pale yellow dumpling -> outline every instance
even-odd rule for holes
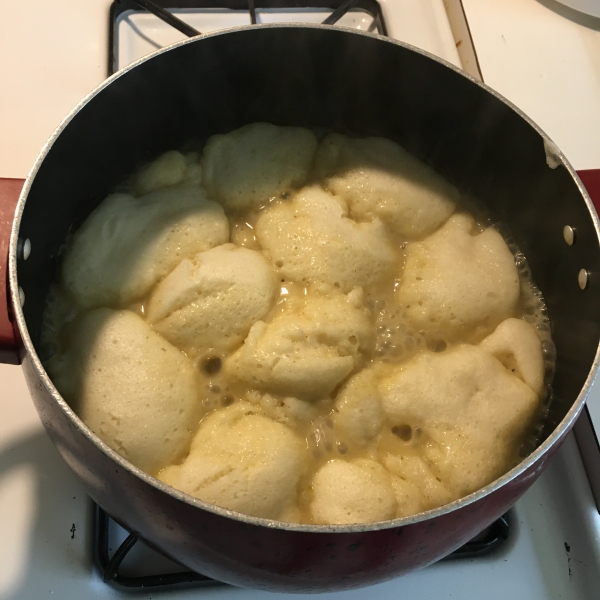
[[[137,199],[124,193],[111,195],[100,204],[77,231],[63,261],[61,273],[64,286],[82,306],[90,308],[97,306],[126,307],[146,295],[156,283],[177,266],[181,260],[228,241],[229,225],[222,208],[208,199],[200,187],[189,185],[162,189]]]
[[[184,183],[190,183],[199,184],[202,177],[202,170],[199,161],[199,155],[194,152],[184,155],[177,151],[170,151],[163,154],[140,170],[133,179],[132,186],[135,195],[142,196],[159,189]]]
[[[364,305],[362,290],[358,288],[346,295],[332,288],[310,289],[308,295],[293,299],[268,323],[260,321],[253,325],[243,345],[225,364],[226,373],[254,387],[286,396],[309,400],[324,398],[361,363],[362,355],[373,343],[373,335],[369,312]]]
[[[265,258],[258,252],[230,244],[226,244],[198,254],[193,259],[185,259],[164,279],[156,287],[147,305],[147,319],[160,334],[191,356],[195,356],[204,350],[230,351],[241,344],[253,323],[266,316],[273,305],[277,289],[274,272]]]
[[[67,350],[54,356],[46,365],[55,385],[85,424],[108,445],[136,466],[151,474],[182,457],[188,448],[201,415],[198,397],[198,375],[186,356],[153,331],[140,317],[129,311],[117,311],[101,308],[86,313],[73,324]]]
[[[381,396],[377,388],[378,374],[374,368],[366,368],[351,378],[337,395],[332,418],[336,427],[349,442],[364,447],[377,436],[383,424],[384,414],[381,405]]]
[[[396,518],[413,515],[427,509],[422,508],[421,503],[420,493],[418,488],[415,484],[397,476],[392,475],[391,480],[397,503]]]
[[[436,468],[441,481],[460,496],[484,486],[511,467],[516,458],[517,445],[528,430],[539,407],[539,397],[531,388],[505,368],[503,364],[480,347],[463,344],[439,353],[423,352],[408,362],[395,366],[395,373],[378,384],[384,412],[390,426],[403,426],[414,432],[421,431],[427,441],[424,454]]]
[[[203,173],[203,184],[210,196],[232,211],[242,211],[262,207],[272,198],[288,194],[305,183],[312,168],[318,140],[310,130],[297,127],[282,127],[266,123],[255,123],[240,128],[227,134],[221,134],[211,137],[206,144],[202,161]]]
[[[419,454],[410,452],[396,455],[389,453],[382,457],[384,466],[392,476],[392,483],[398,504],[397,515],[399,517],[410,515],[442,506],[456,499],[456,494],[449,490],[436,474],[435,466],[431,465]]]
[[[180,490],[200,499],[218,506],[253,516],[274,519],[285,519],[295,508],[297,487],[306,467],[305,442],[285,426],[264,416],[258,408],[245,402],[241,402],[216,411],[204,419],[192,443],[189,455],[182,464],[168,467],[159,474],[159,479]]]
[[[359,459],[351,462],[335,459],[328,462],[317,471],[312,482],[313,499],[310,506],[313,522],[321,524],[346,524],[375,522],[396,518],[397,500],[390,476],[382,466],[373,460]]]
[[[377,219],[369,222],[357,222],[349,217],[347,207],[343,200],[333,196],[318,186],[303,188],[292,200],[279,202],[265,209],[258,218],[255,231],[259,242],[277,269],[282,278],[297,282],[323,282],[338,287],[348,293],[354,286],[363,286],[375,283],[388,274],[398,259],[383,223]]]
[[[509,318],[502,322],[493,333],[480,342],[480,347],[499,360],[509,370],[522,380],[538,395],[542,394],[544,379],[544,360],[541,342],[533,326],[521,319]]]
[[[314,403],[302,400],[292,397],[287,397],[283,398],[254,390],[250,390],[243,396],[243,400],[259,407],[264,415],[295,430],[300,430],[304,433],[308,425],[314,420],[319,417],[319,409]]]
[[[397,234],[406,239],[419,239],[432,232],[447,220],[454,210],[459,195],[458,190],[426,164],[389,139],[374,137],[361,139],[351,138],[338,134],[330,134],[320,144],[316,159],[316,172],[323,180],[326,188],[346,201],[353,217],[363,220],[375,216],[380,218]]]
[[[407,314],[417,327],[426,330],[437,330],[450,339],[471,334],[473,330],[480,330],[483,334],[491,332],[501,321],[513,315],[518,301],[520,288],[519,277],[513,256],[502,237],[496,230],[490,227],[478,234],[475,230],[475,223],[471,216],[459,214],[450,218],[446,224],[423,241],[409,244],[406,253],[406,260],[397,296],[399,305]]]

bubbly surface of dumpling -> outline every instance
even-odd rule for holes
[[[364,286],[379,281],[393,266],[397,258],[383,223],[379,220],[357,223],[349,217],[347,207],[343,200],[333,196],[318,186],[303,188],[292,200],[279,202],[267,208],[259,217],[256,224],[256,237],[283,278],[298,282],[322,282],[337,286],[346,293],[356,286]]]
[[[301,431],[303,434],[310,422],[319,417],[319,411],[315,404],[310,402],[291,397],[282,398],[254,390],[250,390],[244,395],[243,399],[260,408],[264,415],[295,430]]]
[[[160,156],[140,170],[133,179],[132,184],[133,190],[138,197],[162,188],[177,185],[184,182],[200,184],[202,172],[198,154],[194,152],[190,153],[186,156],[177,151],[169,151]]]
[[[470,334],[472,329],[479,328],[485,333],[491,332],[501,321],[512,315],[516,308],[520,290],[519,277],[513,256],[502,237],[496,230],[490,227],[478,234],[473,233],[474,221],[470,216],[459,214],[450,218],[444,226],[423,241],[409,244],[406,253],[406,260],[398,294],[400,306],[417,326],[426,330],[438,330],[451,339]]]
[[[286,396],[309,400],[324,398],[360,363],[362,351],[368,349],[374,343],[369,311],[364,306],[362,290],[358,288],[346,295],[332,288],[322,290],[310,289],[308,295],[290,299],[282,311],[268,323],[260,321],[253,325],[243,345],[225,364],[226,372],[254,387]]]
[[[384,416],[381,404],[381,398],[377,386],[378,381],[377,375],[372,368],[367,368],[351,378],[337,395],[335,405],[335,410],[332,415],[335,426],[352,442],[364,447],[377,436],[383,424]]]
[[[373,460],[365,459],[358,459],[352,462],[337,459],[333,459],[321,467],[316,473],[312,482],[313,499],[310,508],[314,523],[323,524],[344,524],[374,522],[396,518],[397,501],[390,476],[382,466]]]
[[[316,173],[324,178],[326,188],[346,201],[353,217],[363,219],[373,215],[379,217],[396,233],[406,239],[419,239],[437,229],[452,213],[459,195],[458,190],[427,165],[390,140],[376,137],[360,139],[351,138],[338,134],[330,134],[321,142],[316,158]]]
[[[272,198],[287,194],[304,184],[312,168],[318,140],[310,130],[296,127],[282,127],[266,123],[255,123],[240,128],[229,133],[216,135],[209,139],[205,148],[202,162],[203,170],[203,184],[211,196],[233,211],[257,208],[265,204]]]
[[[538,395],[542,394],[544,379],[544,360],[541,342],[533,326],[521,319],[509,318],[502,322],[493,333],[480,342],[480,347],[496,358],[509,370],[522,380]]]
[[[439,353],[423,352],[411,360],[395,367],[396,372],[379,383],[383,409],[391,427],[408,427],[411,432],[422,431],[421,446],[426,457],[435,465],[442,482],[461,495],[482,487],[510,468],[515,461],[519,443],[529,428],[539,406],[539,397],[531,388],[505,368],[503,364],[480,347],[463,344]]]
[[[163,189],[139,198],[124,194],[111,195],[100,204],[76,232],[62,264],[62,281],[66,288],[82,306],[89,308],[97,306],[125,307],[147,294],[156,283],[178,265],[181,260],[228,241],[229,225],[222,208],[217,204],[207,199],[205,193],[195,185]]]
[[[135,313],[99,308],[84,314],[72,326],[68,349],[63,353],[56,354],[48,363],[47,368],[56,387],[87,426],[107,444],[136,466],[151,474],[180,458],[188,448],[201,415],[199,411],[197,373],[188,359],[159,335]]]
[[[442,506],[456,499],[456,495],[448,489],[424,459],[416,453],[407,453],[396,455],[390,453],[384,456],[383,461],[384,466],[392,476],[392,483],[398,504],[397,515],[399,517],[410,515]]]
[[[215,411],[204,419],[192,443],[189,455],[181,465],[169,466],[159,474],[159,479],[188,494],[221,507],[254,516],[275,519],[281,518],[292,510],[296,501],[297,486],[306,466],[305,447],[303,441],[287,427],[262,415],[259,408],[244,402],[240,402],[229,407]]]
[[[422,511],[419,495],[419,491],[416,485],[400,477],[392,475],[392,485],[396,498],[397,505],[396,518],[413,515]]]
[[[155,287],[147,307],[147,319],[165,338],[192,356],[207,348],[228,351],[241,344],[253,323],[266,316],[273,304],[276,290],[275,274],[267,260],[258,252],[230,244],[226,244],[198,254],[193,259],[185,259]]]

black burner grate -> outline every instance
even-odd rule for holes
[[[167,572],[161,574],[135,575],[123,574],[122,569],[122,563],[140,540],[136,534],[130,534],[111,555],[111,526],[115,523],[101,508],[97,507],[96,512],[96,525],[95,548],[96,560],[104,581],[116,589],[132,591],[151,588],[152,590],[196,588],[227,585],[221,582],[191,571]],[[508,539],[509,531],[509,521],[505,514],[475,538],[448,556],[445,560],[453,560],[485,556],[496,550]],[[170,563],[174,570],[178,566],[174,563]]]
[[[111,526],[116,524],[100,507],[96,506],[95,535],[95,558],[104,582],[118,589],[135,591],[144,588],[151,588],[155,590],[167,588],[171,589],[176,588],[217,586],[226,584],[197,573],[186,570],[171,573],[167,565],[164,573],[141,575],[132,575],[124,574],[122,568],[123,561],[128,557],[139,540],[138,535],[130,534],[111,555]],[[173,568],[177,567],[176,563],[172,563]]]
[[[201,33],[194,29],[172,14],[168,9],[203,11],[219,9],[245,11],[249,12],[250,23],[257,23],[256,10],[287,9],[325,9],[333,11],[331,15],[322,22],[326,24],[334,24],[345,14],[352,9],[362,11],[370,15],[378,33],[387,36],[387,30],[382,10],[377,0],[114,0],[110,8],[109,23],[109,39],[108,74],[111,75],[118,70],[118,28],[119,16],[128,11],[148,10],[186,35],[192,37]]]

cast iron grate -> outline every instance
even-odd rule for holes
[[[193,587],[221,586],[226,584],[208,577],[191,571],[167,572],[159,574],[139,575],[124,574],[122,567],[123,562],[138,542],[143,543],[136,534],[130,534],[111,554],[111,525],[112,519],[100,508],[96,506],[95,557],[104,581],[111,586],[121,590],[130,591],[145,589],[159,590],[164,589],[183,589]],[[467,543],[444,560],[481,557],[489,554],[495,550],[499,549],[509,536],[509,520],[505,514],[471,541]]]
[[[325,9],[334,11],[322,23],[332,25],[350,10],[360,10],[371,16],[375,28],[379,34],[387,36],[387,30],[382,10],[377,0],[114,0],[110,8],[109,21],[109,39],[108,74],[111,75],[118,70],[118,28],[119,16],[128,11],[134,11],[147,10],[188,36],[192,37],[201,33],[178,18],[167,9],[193,10],[198,12],[219,9],[243,11],[249,11],[250,23],[257,23],[256,10],[286,9]]]

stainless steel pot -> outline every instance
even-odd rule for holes
[[[232,584],[270,590],[315,591],[352,588],[378,582],[426,565],[453,551],[507,510],[537,478],[573,424],[597,370],[600,333],[600,259],[597,216],[574,170],[538,127],[496,93],[455,68],[409,46],[374,35],[324,26],[277,25],[243,28],[202,36],[170,47],[119,72],[87,97],[63,122],[42,151],[25,184],[15,216],[10,243],[10,294],[22,345],[23,366],[33,399],[44,425],[60,453],[86,487],[91,497],[119,522],[186,566]],[[444,507],[414,516],[381,523],[346,526],[317,526],[284,524],[233,513],[176,492],[131,465],[98,439],[64,402],[45,372],[38,355],[43,307],[66,238],[114,187],[142,163],[169,149],[256,121],[320,128],[358,135],[380,135],[396,141],[440,172],[466,195],[482,201],[493,216],[506,225],[529,260],[534,280],[545,295],[558,355],[550,413],[538,448],[517,467],[480,491]],[[565,225],[576,230],[576,242],[569,246],[562,237]],[[586,283],[584,290],[577,283],[581,269]],[[25,257],[26,239],[32,251]]]

